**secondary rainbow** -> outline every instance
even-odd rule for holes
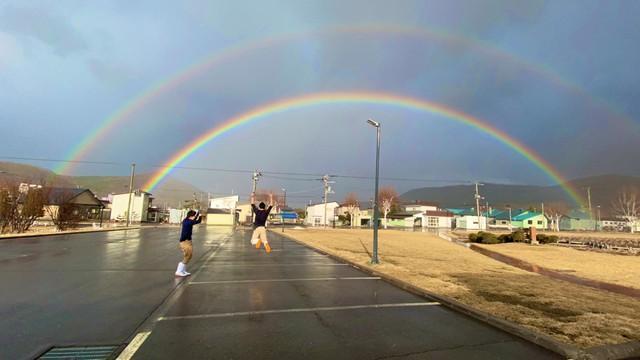
[[[432,113],[457,122],[470,126],[491,136],[521,155],[546,174],[549,178],[562,187],[572,200],[578,205],[582,205],[584,201],[556,169],[533,150],[528,148],[522,143],[506,133],[475,117],[444,105],[426,100],[395,94],[375,92],[330,92],[328,93],[314,93],[296,97],[282,99],[274,102],[268,103],[233,117],[214,127],[197,138],[177,152],[155,173],[143,187],[146,191],[151,191],[177,166],[198,150],[211,141],[238,127],[276,114],[295,109],[313,106],[343,104],[366,104],[387,105],[417,110]]]
[[[489,43],[473,38],[445,32],[438,29],[419,28],[375,24],[370,25],[313,30],[282,34],[232,46],[204,57],[203,59],[176,73],[155,83],[144,91],[133,98],[101,122],[99,126],[86,136],[71,149],[63,162],[54,170],[58,173],[63,174],[69,173],[79,160],[84,159],[104,139],[118,126],[166,92],[177,87],[202,73],[258,50],[283,45],[317,36],[350,34],[410,36],[433,41],[438,41],[457,46],[463,46],[485,54],[499,60],[515,64],[534,73],[560,87],[568,90],[578,96],[585,99],[597,109],[605,111],[620,119],[625,119],[627,123],[634,124],[633,120],[619,110],[603,100],[590,95],[577,85],[565,79],[546,67],[528,62]]]

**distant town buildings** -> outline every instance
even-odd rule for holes
[[[110,220],[119,221],[126,221],[128,213],[130,213],[130,222],[146,222],[148,219],[148,212],[153,199],[150,193],[143,191],[136,191],[132,193],[116,194],[112,195]],[[129,198],[132,201],[129,203]]]
[[[313,226],[324,226],[325,224],[328,226],[335,226],[337,219],[337,209],[341,206],[336,202],[328,202],[326,205],[326,209],[324,203],[309,205],[306,208],[306,214],[304,222],[306,225]]]

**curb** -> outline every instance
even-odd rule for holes
[[[439,302],[444,306],[457,312],[461,313],[542,347],[570,359],[583,360],[597,360],[604,359],[611,360],[632,358],[640,356],[640,342],[636,341],[614,345],[606,345],[584,349],[574,345],[564,343],[548,335],[538,333],[509,321],[501,319],[482,311],[473,308],[453,299],[418,287],[405,281],[377,271],[373,266],[363,265],[341,257],[299,240],[288,234],[271,231],[274,235],[278,235],[310,248],[335,260],[346,263],[371,275],[379,277],[383,280],[419,296],[435,300]]]
[[[5,240],[24,238],[37,237],[41,237],[61,235],[67,235],[80,234],[100,232],[104,232],[126,230],[133,230],[147,228],[145,227],[137,226],[135,227],[123,227],[103,229],[95,229],[85,230],[69,231],[55,232],[47,233],[17,234],[5,236],[0,236],[0,241]]]

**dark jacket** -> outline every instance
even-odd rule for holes
[[[254,227],[262,227],[266,226],[266,222],[269,214],[272,208],[272,206],[270,206],[266,209],[264,210],[260,209],[252,203],[252,207],[255,214]]]
[[[192,220],[188,218],[185,218],[182,223],[182,227],[181,231],[180,242],[187,240],[191,240],[192,236],[193,226],[202,222],[202,218],[200,215],[196,220]]]

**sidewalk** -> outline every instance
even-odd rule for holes
[[[163,310],[152,317],[143,327],[119,359],[184,358],[282,359],[287,358],[330,359],[430,358],[463,359],[474,358],[481,359],[511,358],[528,359],[554,359],[560,356],[504,332],[443,307],[437,302],[417,296],[285,238],[271,233],[273,251],[270,255],[249,245],[250,232],[238,231],[229,241],[221,246],[166,302]]]
[[[4,234],[0,235],[0,240],[20,238],[39,237],[52,236],[59,235],[78,234],[98,232],[114,231],[123,230],[132,230],[144,228],[141,226],[128,226],[130,227],[122,226],[124,227],[95,228],[79,229],[63,231],[55,231],[23,233],[17,234],[13,233],[9,234]]]

